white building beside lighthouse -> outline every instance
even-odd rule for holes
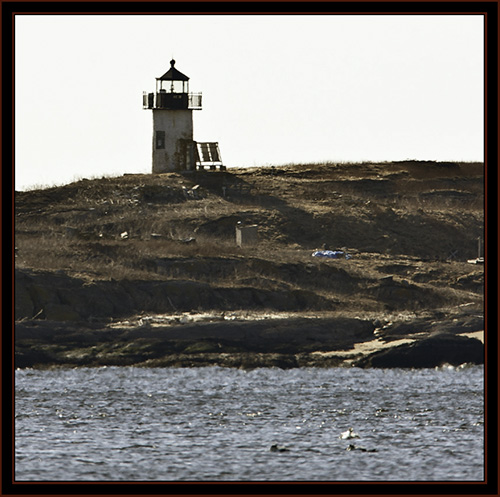
[[[171,67],[164,75],[156,79],[156,93],[143,93],[143,108],[153,110],[152,173],[161,173],[173,171],[193,170],[196,168],[197,154],[196,143],[193,139],[193,123],[192,110],[201,110],[202,93],[194,94],[189,94],[189,78],[174,67],[176,60],[170,60]]]

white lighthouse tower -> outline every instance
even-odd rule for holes
[[[195,94],[189,94],[189,78],[174,67],[176,60],[170,60],[171,67],[164,75],[156,79],[156,93],[143,93],[143,108],[153,110],[152,173],[162,173],[170,171],[195,170],[196,165],[196,144],[193,140],[193,125],[192,110],[201,110],[201,93]]]

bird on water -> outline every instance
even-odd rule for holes
[[[271,444],[270,451],[273,452],[288,452],[289,450],[289,449],[283,446],[278,446],[277,444],[273,444],[272,446]]]
[[[354,444],[350,444],[346,449],[347,451],[351,451],[356,450],[363,452],[377,452],[377,449],[369,449],[362,447],[355,446]]]
[[[338,437],[342,439],[347,439],[360,438],[358,434],[354,432],[353,428],[351,427],[346,431],[344,432]]]

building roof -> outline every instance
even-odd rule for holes
[[[158,80],[162,80],[162,81],[166,80],[171,81],[188,81],[190,77],[188,77],[179,71],[174,67],[176,61],[172,59],[170,62],[171,66],[171,68],[162,76],[159,78],[155,78]]]

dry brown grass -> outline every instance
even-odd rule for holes
[[[231,171],[226,174],[185,175],[174,173],[162,175],[127,175],[122,177],[80,181],[65,186],[16,194],[16,267],[52,271],[60,270],[88,279],[191,279],[221,286],[251,286],[270,288],[314,289],[320,295],[335,299],[350,298],[362,303],[366,296],[355,294],[357,286],[365,289],[385,275],[376,268],[399,259],[412,262],[412,258],[444,261],[453,248],[462,247],[461,260],[475,256],[478,236],[482,235],[483,199],[481,169],[477,164],[448,165],[401,163],[373,164],[326,163]],[[259,224],[260,242],[254,247],[236,248],[234,228],[237,220]],[[310,254],[324,243],[335,249],[344,249],[354,255],[352,260],[326,261],[313,259]],[[449,278],[457,278],[465,271],[462,267],[451,270],[442,265],[438,268],[442,275],[435,285],[449,286]],[[247,190],[224,197],[222,184],[246,184]],[[182,190],[200,184],[201,198],[186,198]],[[451,287],[449,302],[461,301],[467,297],[462,290]],[[192,270],[184,262],[188,260],[197,261]],[[345,279],[339,277],[338,269],[346,272]]]

